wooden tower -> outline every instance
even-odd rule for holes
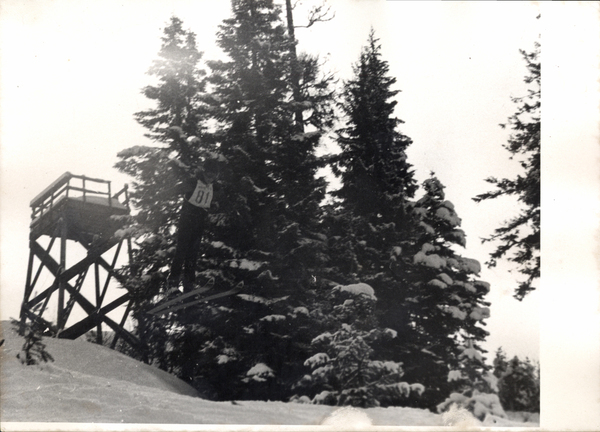
[[[113,349],[119,337],[135,347],[139,345],[138,339],[124,328],[130,311],[129,294],[124,288],[112,289],[110,297],[119,294],[113,301],[105,302],[111,281],[120,279],[115,269],[123,244],[126,243],[128,258],[131,258],[131,241],[114,233],[124,225],[118,218],[129,214],[129,199],[126,185],[122,190],[113,195],[109,181],[74,175],[68,172],[60,177],[31,201],[32,215],[29,240],[30,250],[25,289],[20,315],[22,325],[29,320],[44,328],[46,333],[62,338],[74,339],[95,328],[98,343],[102,343],[104,324],[114,332],[115,336],[112,341]],[[43,270],[51,274],[52,282],[38,293],[35,289]],[[68,266],[68,261],[73,261],[70,251],[75,248],[74,241],[83,247],[83,251],[79,246],[77,261]],[[114,320],[107,315],[111,312],[116,313],[121,305],[126,309],[120,319]],[[56,240],[60,240],[58,257],[53,257],[51,253]],[[89,290],[89,284],[84,284],[89,273],[93,273],[93,289]],[[48,317],[50,303],[56,309],[56,315]],[[38,241],[43,237],[50,240],[44,248]],[[78,317],[71,315],[76,304],[78,308]],[[113,258],[104,258],[110,254]]]

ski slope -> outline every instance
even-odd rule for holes
[[[23,422],[54,422],[81,423],[94,423],[91,428],[101,428],[100,423],[150,424],[191,425],[187,430],[202,425],[302,425],[306,426],[329,425],[338,431],[340,426],[363,430],[375,430],[376,426],[441,426],[445,425],[480,426],[506,426],[537,427],[539,423],[523,423],[490,417],[482,423],[461,413],[443,416],[419,409],[395,407],[391,408],[341,409],[329,406],[276,402],[249,401],[213,402],[198,397],[194,389],[174,376],[102,346],[80,340],[75,341],[49,338],[43,339],[47,350],[56,360],[42,365],[24,366],[16,357],[24,341],[18,336],[7,322],[2,322],[2,337],[5,341],[1,348],[1,384],[0,417],[2,431],[17,430],[34,430]],[[43,430],[45,425],[34,425],[35,430]],[[60,430],[69,430],[68,426],[62,425]]]

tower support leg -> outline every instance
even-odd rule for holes
[[[59,331],[63,329],[65,324],[64,319],[65,286],[67,282],[62,274],[63,274],[66,268],[66,259],[67,237],[67,230],[68,228],[66,218],[62,217],[60,222],[61,226],[60,265],[58,277],[59,279],[57,312],[57,327]]]
[[[34,257],[34,252],[30,246],[30,251],[27,271],[25,291],[23,300],[21,305],[20,314],[20,325],[19,334],[22,334],[26,322],[27,316],[25,308],[30,296],[33,289],[32,280],[33,267]]]

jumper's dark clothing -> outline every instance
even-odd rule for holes
[[[197,257],[200,244],[208,216],[207,212],[212,200],[213,192],[212,184],[206,184],[198,179],[193,178],[184,184],[184,202],[182,206],[178,226],[176,251],[171,267],[169,278],[170,284],[178,284],[183,269],[183,281],[184,291],[188,291],[192,289],[195,282],[195,270]]]

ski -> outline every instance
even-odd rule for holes
[[[207,284],[199,288],[193,290],[187,293],[182,294],[170,300],[161,303],[156,306],[148,311],[146,312],[150,314],[155,314],[170,306],[180,302],[184,300],[204,293],[210,290],[214,287],[215,282],[212,277],[207,283]]]
[[[229,290],[217,293],[189,301],[181,304],[177,304],[171,307],[162,308],[157,311],[148,312],[157,315],[161,315],[183,309],[187,308],[194,305],[212,300],[237,294],[242,290],[244,285],[243,281],[238,283],[235,287]]]

